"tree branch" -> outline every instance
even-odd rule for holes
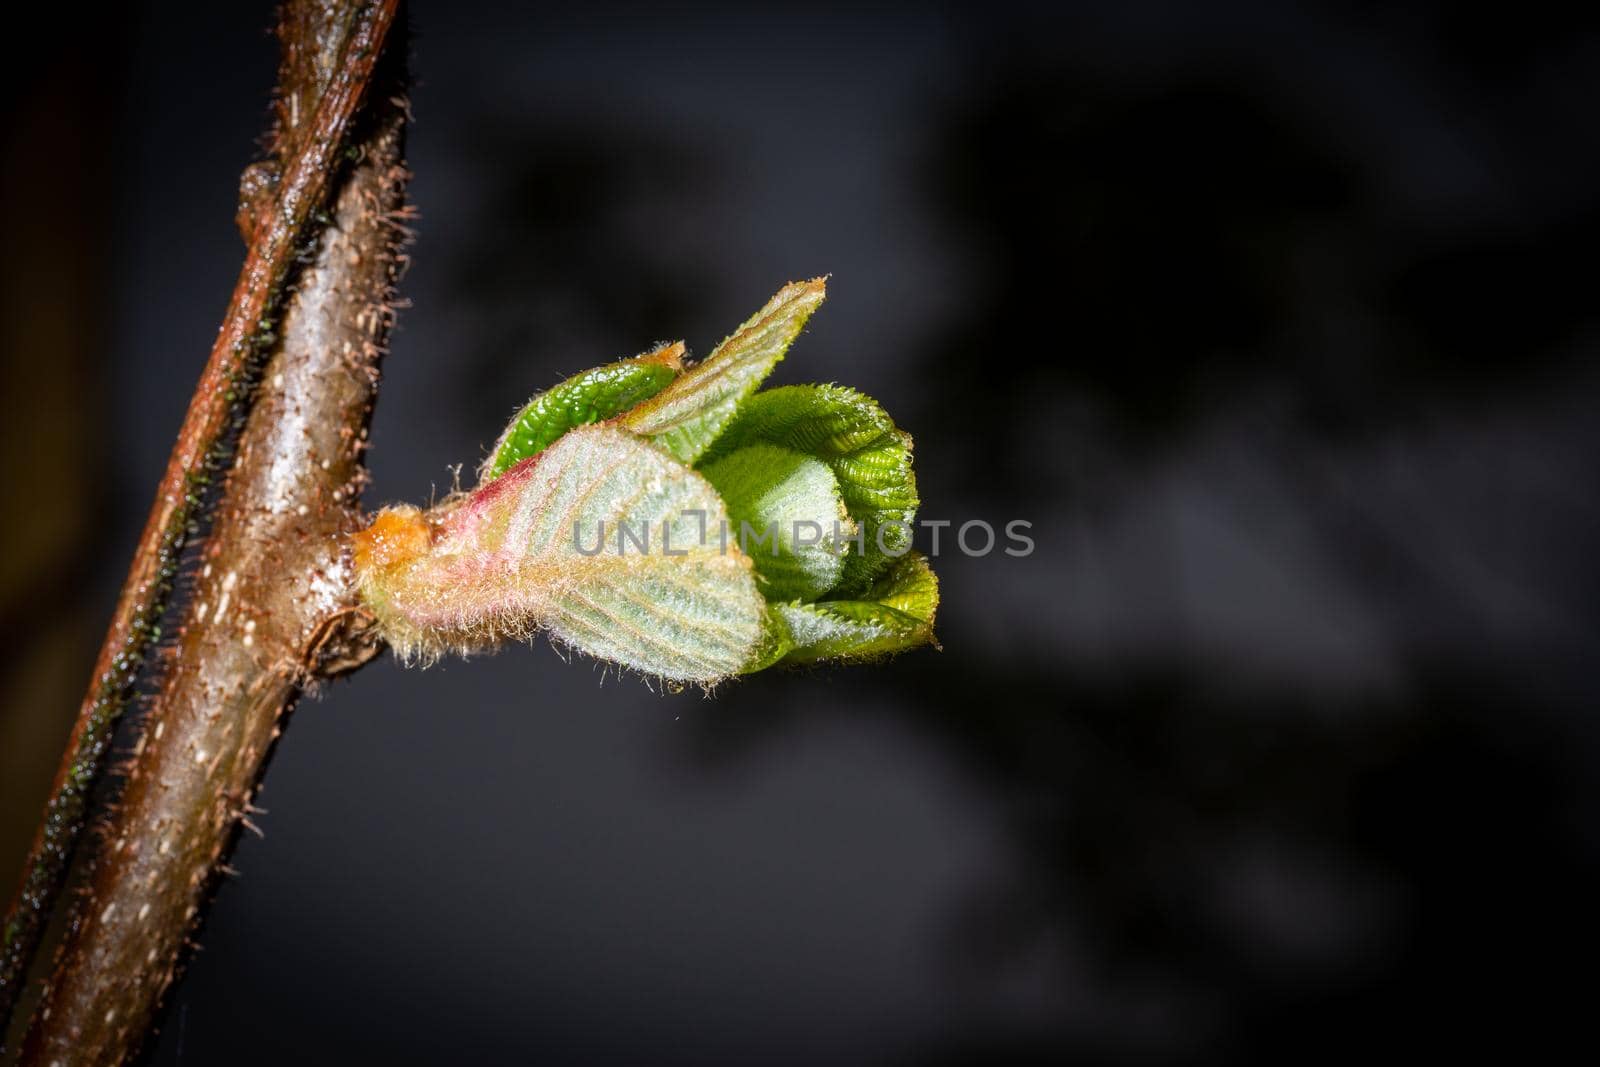
[[[363,663],[377,651],[349,597],[343,539],[359,519],[357,498],[365,479],[361,462],[403,241],[403,55],[383,47],[399,1],[290,0],[283,13],[277,149],[281,178],[257,167],[248,172],[240,223],[251,246],[233,298],[171,458],[78,720],[6,934],[0,998],[14,997],[83,822],[86,798],[166,602],[184,541],[191,534],[203,485],[246,401],[250,407],[172,653],[126,769],[125,785],[21,1049],[21,1063],[118,1063],[138,1049],[179,969],[220,867],[242,824],[284,717],[306,684]],[[286,284],[297,261],[304,264],[292,293]],[[328,223],[309,248],[313,221]]]

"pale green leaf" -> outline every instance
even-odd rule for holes
[[[840,500],[838,482],[827,466],[815,459],[771,444],[754,444],[698,468],[723,497],[740,547],[749,555],[764,582],[762,592],[768,601],[815,600],[833,588],[841,578],[845,557],[835,537],[847,538],[855,527]]]
[[[872,399],[852,389],[833,385],[796,385],[761,391],[746,401],[705,459],[710,462],[757,442],[769,443],[814,457],[829,466],[838,481],[840,495],[851,517],[862,526],[864,553],[852,548],[845,558],[838,593],[858,593],[908,549],[919,499],[912,464],[912,441]]]
[[[666,680],[712,683],[747,664],[760,638],[764,607],[749,558],[717,536],[727,516],[719,496],[704,478],[647,442],[607,425],[573,428],[531,462],[437,510],[428,549],[419,556],[361,576],[362,595],[401,654],[429,658],[449,649],[467,651],[541,630],[583,652]]]
[[[825,278],[786,285],[758,312],[718,346],[704,361],[692,367],[662,392],[619,417],[617,425],[651,439],[683,462],[694,463],[711,445],[733,417],[741,402],[769,375],[825,296]]]

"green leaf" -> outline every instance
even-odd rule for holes
[[[872,399],[850,388],[832,385],[797,385],[762,391],[749,399],[706,457],[711,461],[761,441],[815,457],[832,469],[849,515],[861,525],[864,552],[846,554],[838,593],[859,593],[911,546],[911,528],[919,502],[912,462],[912,441]]]
[[[892,564],[885,574],[859,599],[771,605],[769,609],[766,630],[744,673],[756,671],[778,662],[798,664],[829,660],[851,660],[879,658],[933,642],[933,625],[938,603],[938,581],[923,555],[913,551]]]
[[[932,642],[939,587],[926,559],[909,549],[918,496],[912,465],[912,441],[873,400],[850,389],[821,384],[756,392],[825,297],[824,279],[789,284],[699,365],[683,371],[681,343],[579,375],[532,399],[506,429],[483,466],[480,486],[427,509],[388,507],[352,539],[351,561],[362,602],[377,617],[380,633],[404,659],[434,660],[447,651],[468,654],[541,632],[580,651],[663,679],[708,684],[773,664],[877,658]],[[739,544],[743,524],[778,535],[753,559]],[[816,524],[803,540],[795,524]]]
[[[829,468],[816,459],[771,444],[754,444],[698,468],[723,497],[732,525],[732,535],[752,560],[764,583],[762,592],[769,601],[815,600],[833,588],[841,577],[845,558],[833,536],[848,537],[855,528],[840,499],[838,483]]]
[[[770,374],[825,296],[825,279],[790,284],[778,292],[765,306],[724,341],[705,360],[689,369],[666,389],[619,417],[618,426],[649,438],[685,463],[693,463],[707,450],[730,421],[743,400]]]
[[[383,531],[382,553],[357,548],[358,584],[386,637],[404,658],[432,659],[446,651],[468,652],[541,630],[582,652],[671,681],[712,683],[738,671],[749,660],[759,640],[765,608],[749,558],[715,536],[727,516],[721,500],[707,480],[652,445],[611,426],[573,428],[530,463],[519,464],[498,479],[436,509],[415,553],[407,526]]]
[[[480,483],[491,481],[522,460],[537,454],[572,428],[611,418],[662,392],[682,371],[683,343],[663,345],[648,353],[583,372],[532,398],[510,422],[480,469]]]

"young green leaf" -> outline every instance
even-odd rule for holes
[[[872,399],[852,389],[831,385],[796,385],[761,391],[742,404],[736,417],[706,456],[709,462],[760,441],[812,456],[829,466],[838,481],[840,495],[851,517],[861,525],[863,551],[846,555],[837,593],[861,592],[910,546],[911,530],[919,500],[912,464],[912,441]]]
[[[845,559],[835,536],[848,537],[855,528],[840,499],[838,483],[828,467],[813,458],[769,444],[754,444],[698,468],[724,499],[732,525],[732,534],[750,557],[764,582],[762,592],[768,601],[816,600],[839,582]]]
[[[709,448],[734,415],[741,402],[756,389],[780,360],[825,296],[825,278],[785,285],[765,306],[724,341],[702,362],[692,367],[663,391],[617,418],[618,426],[652,440],[683,462],[693,463]]]
[[[466,653],[541,631],[588,654],[664,679],[710,684],[732,674],[748,661],[760,637],[764,606],[749,558],[714,534],[727,519],[721,499],[705,479],[643,440],[606,425],[573,428],[535,458],[524,460],[487,485],[447,502],[426,517],[414,509],[385,511],[356,541],[356,566],[363,599],[379,620],[381,631],[403,658],[431,660],[448,650]]]
[[[611,418],[662,392],[682,371],[684,348],[682,341],[660,346],[649,353],[583,372],[533,397],[509,423],[480,469],[480,483],[492,481],[521,460],[537,454],[573,427]]]
[[[938,602],[937,580],[923,555],[912,551],[893,563],[880,579],[858,599],[771,605],[764,637],[744,672],[749,673],[779,662],[798,664],[829,660],[856,660],[882,657],[933,642],[933,625]]]

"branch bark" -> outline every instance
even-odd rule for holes
[[[2,997],[14,994],[81,826],[87,793],[157,624],[200,500],[200,486],[246,402],[250,405],[174,647],[126,768],[124,786],[20,1051],[22,1064],[120,1063],[143,1043],[241,826],[285,717],[306,685],[361,664],[377,651],[348,592],[345,535],[358,524],[365,436],[404,256],[403,55],[387,38],[399,1],[291,0],[284,7],[276,153],[282,176],[259,166],[247,172],[240,221],[251,250],[165,475],[86,698],[6,936]]]

